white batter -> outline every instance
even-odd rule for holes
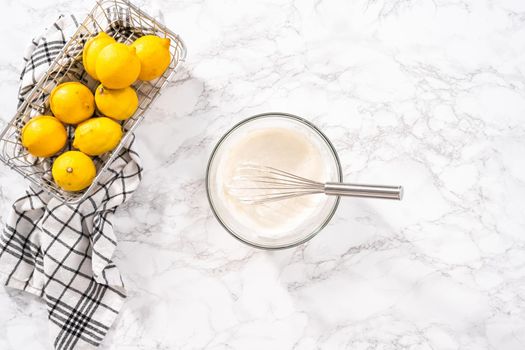
[[[321,201],[325,200],[324,195],[311,195],[262,204],[250,204],[241,202],[238,198],[239,192],[231,189],[234,183],[234,177],[239,174],[239,166],[248,163],[274,167],[303,177],[322,182],[326,181],[326,168],[325,159],[320,150],[321,148],[311,136],[292,128],[272,127],[250,131],[238,137],[229,146],[225,153],[217,172],[218,195],[230,214],[236,218],[241,224],[258,232],[259,236],[270,239],[276,239],[305,222],[307,218],[314,214]]]

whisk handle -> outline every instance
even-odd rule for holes
[[[347,183],[325,183],[324,192],[329,195],[360,197],[372,198],[389,199],[401,200],[403,196],[403,187],[401,186],[368,185]]]

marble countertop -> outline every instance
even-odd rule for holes
[[[143,183],[133,199],[118,211],[115,225],[120,241],[115,261],[125,276],[129,297],[121,315],[100,349],[473,349],[521,350],[525,348],[525,81],[525,2],[518,0],[359,0],[137,1],[183,37],[189,49],[187,62],[147,115],[138,132],[138,146],[145,168]],[[405,198],[402,202],[344,199],[330,225],[309,243],[287,251],[263,252],[241,244],[222,229],[209,210],[204,187],[205,168],[211,150],[222,133],[243,118],[266,111],[282,111],[300,115],[316,123],[335,143],[348,181],[405,185]],[[5,123],[14,113],[22,53],[30,39],[63,12],[81,13],[92,7],[92,1],[2,0],[0,15],[0,120]],[[0,287],[0,349],[47,349],[47,313],[38,299]],[[2,223],[13,200],[22,193],[26,184],[21,177],[2,165],[0,169],[0,219]]]

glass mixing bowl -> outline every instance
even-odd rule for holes
[[[243,242],[254,247],[265,249],[280,249],[289,248],[304,243],[316,235],[321,229],[325,227],[335,213],[339,203],[339,196],[316,195],[325,197],[315,206],[313,214],[306,217],[303,221],[289,227],[277,237],[270,238],[260,233],[256,227],[249,227],[238,219],[225,204],[219,192],[221,187],[218,183],[218,175],[232,144],[240,137],[252,131],[276,127],[291,128],[302,133],[317,146],[328,169],[324,169],[327,174],[326,182],[342,182],[342,172],[340,162],[335,149],[327,137],[315,126],[307,120],[290,114],[280,113],[265,113],[248,118],[237,124],[222,137],[215,147],[209,159],[206,176],[207,196],[214,214],[223,227],[233,236]]]

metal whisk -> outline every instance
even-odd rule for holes
[[[364,184],[341,183],[331,182],[323,183],[315,181],[278,169],[272,167],[246,163],[241,165],[229,186],[229,191],[242,202],[250,204],[261,204],[307,195],[323,193],[329,195],[359,197],[401,200],[403,195],[403,186],[363,185]]]

